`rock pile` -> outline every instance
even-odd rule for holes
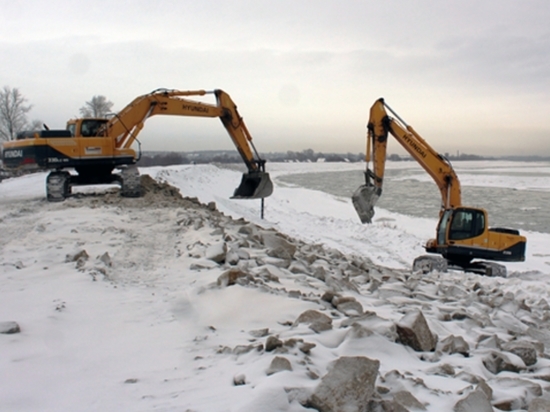
[[[430,399],[444,399],[440,402],[456,412],[505,410],[550,411],[550,364],[548,360],[550,340],[550,306],[546,300],[528,301],[522,295],[521,287],[505,292],[497,286],[500,281],[471,274],[450,275],[436,272],[424,274],[375,266],[367,257],[347,256],[335,250],[293,239],[272,229],[267,229],[240,219],[235,220],[219,212],[214,204],[202,205],[195,199],[182,198],[177,190],[144,177],[145,195],[143,199],[131,199],[133,206],[180,207],[176,226],[187,242],[180,245],[179,253],[192,259],[190,270],[222,272],[210,288],[256,288],[262,291],[308,302],[317,307],[299,314],[276,330],[267,328],[250,331],[251,341],[218,348],[217,356],[243,356],[250,353],[271,359],[265,373],[266,378],[279,374],[305,374],[312,383],[301,388],[285,387],[288,400],[319,411],[407,411],[430,410]],[[328,369],[316,363],[316,353],[335,356]],[[82,268],[88,255],[83,251],[66,258]],[[245,374],[239,373],[234,376],[234,386],[253,384]],[[388,361],[394,352],[411,361],[398,366]],[[194,240],[193,232],[208,231],[210,241]],[[338,336],[339,341],[327,351],[329,339],[320,339],[327,334]],[[107,196],[102,200],[94,198],[94,202],[115,202],[114,197]],[[338,356],[338,349],[352,353],[357,356]]]

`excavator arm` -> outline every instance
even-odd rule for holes
[[[191,91],[184,91],[160,89],[136,98],[106,124],[99,134],[111,137],[114,141],[114,147],[118,150],[129,149],[136,139],[148,118],[157,115],[167,115],[201,117],[218,117],[226,129],[249,171],[244,175],[241,184],[235,191],[233,198],[261,198],[268,197],[272,192],[273,186],[269,176],[265,171],[265,160],[260,158],[252,142],[252,138],[242,118],[237,111],[237,107],[228,94],[221,90],[217,89],[211,92],[203,90]],[[203,96],[207,94],[215,94],[217,105],[190,100],[185,97],[192,96]]]
[[[386,160],[386,153],[388,136],[390,133],[423,168],[432,178],[438,187],[441,194],[441,213],[446,209],[459,207],[461,203],[461,194],[460,183],[449,161],[433,149],[411,126],[406,124],[380,97],[371,107],[369,121],[367,127],[367,139],[365,185],[360,186],[351,198],[362,223],[370,223],[374,214],[374,206],[382,192]],[[386,109],[395,116],[391,118],[387,113]],[[373,164],[373,169],[369,168],[371,157]]]

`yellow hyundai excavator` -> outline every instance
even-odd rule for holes
[[[147,119],[155,115],[168,115],[202,117],[218,117],[226,129],[248,169],[232,198],[249,199],[265,198],[271,195],[273,187],[269,174],[265,172],[265,160],[260,158],[252,142],[252,138],[235,104],[227,93],[219,89],[209,92],[204,90],[186,91],[160,89],[136,98],[121,111],[110,119],[102,118],[82,118],[69,120],[65,129],[21,133],[16,140],[3,143],[3,159],[4,167],[9,170],[28,169],[53,169],[46,178],[47,200],[52,201],[61,201],[71,194],[71,186],[80,185],[117,183],[121,185],[121,195],[129,197],[137,197],[141,195],[139,173],[135,165],[141,155],[131,147],[134,142],[140,143],[137,137]],[[187,96],[201,96],[214,93],[217,105],[189,100]],[[70,174],[69,169],[74,169],[77,174]],[[120,173],[112,173],[116,169],[121,169]]]
[[[450,162],[431,147],[411,126],[406,124],[381,98],[374,103],[370,110],[370,116],[367,128],[367,140],[365,182],[353,193],[352,202],[362,223],[371,223],[374,215],[374,207],[382,192],[388,134],[392,135],[423,168],[433,179],[440,191],[442,201],[439,221],[436,232],[436,238],[428,240],[425,246],[426,252],[442,256],[425,255],[416,258],[413,264],[413,271],[428,272],[434,270],[444,271],[449,267],[491,276],[506,276],[506,267],[492,261],[516,262],[525,260],[526,237],[520,235],[519,230],[502,228],[489,228],[487,213],[484,209],[462,206],[460,182]],[[372,156],[373,169],[368,168]],[[394,117],[388,116],[386,108]],[[473,259],[484,259],[479,262]]]

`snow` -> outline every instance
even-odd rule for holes
[[[549,301],[550,234],[529,231],[526,262],[508,264],[509,278],[488,278],[460,272],[427,275],[412,286],[406,276],[415,257],[424,253],[422,246],[433,234],[437,221],[400,215],[377,209],[373,225],[361,225],[349,200],[277,182],[277,177],[291,173],[354,170],[363,166],[349,163],[268,164],[275,187],[273,195],[265,200],[265,217],[260,218],[260,201],[229,199],[240,180],[240,172],[206,165],[143,168],[140,172],[179,188],[183,196],[196,197],[204,204],[214,202],[222,214],[274,229],[300,241],[338,250],[347,256],[362,256],[387,270],[395,270],[400,281],[380,284],[375,294],[360,286],[345,293],[356,298],[365,310],[377,314],[369,328],[375,333],[367,339],[349,339],[349,328],[338,327],[316,334],[305,325],[289,327],[303,311],[313,309],[328,312],[315,300],[306,297],[322,295],[328,286],[320,280],[306,275],[288,276],[288,272],[269,264],[265,267],[280,280],[274,286],[256,287],[215,285],[225,268],[210,264],[201,269],[190,269],[220,246],[215,227],[181,223],[194,217],[186,209],[158,203],[135,208],[133,199],[108,203],[100,194],[115,190],[111,187],[86,187],[73,189],[81,194],[58,204],[45,201],[44,172],[3,181],[0,185],[0,221],[2,225],[0,264],[0,322],[18,322],[22,333],[0,335],[0,410],[26,411],[303,411],[308,410],[295,401],[289,401],[287,388],[313,389],[321,381],[308,377],[311,372],[322,378],[330,362],[341,356],[366,356],[380,361],[380,376],[394,370],[423,379],[424,386],[413,388],[410,379],[400,383],[426,405],[428,411],[451,410],[470,382],[434,373],[429,369],[446,363],[461,371],[485,377],[496,392],[494,401],[509,395],[511,390],[484,369],[481,360],[485,352],[475,350],[470,358],[445,353],[428,363],[407,347],[389,341],[383,332],[402,319],[408,308],[422,308],[431,329],[442,339],[449,335],[462,336],[474,349],[481,333],[509,339],[511,331],[526,332],[534,315]],[[266,375],[274,354],[253,350],[241,354],[223,349],[263,343],[250,332],[266,328],[281,339],[301,338],[316,345],[308,357],[296,350],[288,353],[293,370]],[[461,174],[461,181],[474,184],[510,186],[510,178],[542,190],[550,189],[547,179],[529,183],[523,176]],[[473,284],[495,293],[495,299],[511,298],[495,313],[478,303],[464,306]],[[441,322],[441,314],[462,311],[490,319],[483,331],[478,323]],[[531,313],[517,309],[520,301],[535,308]],[[550,364],[541,356],[536,366],[542,372]],[[234,386],[233,379],[243,375],[246,385]],[[303,298],[290,298],[288,291],[298,291]],[[77,259],[83,250],[89,258]]]

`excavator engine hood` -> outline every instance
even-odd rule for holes
[[[268,173],[261,171],[251,171],[251,172],[243,174],[241,182],[238,188],[234,192],[232,199],[255,199],[269,197],[273,191],[273,184]]]
[[[362,185],[352,194],[352,202],[355,209],[360,219],[363,224],[368,223],[372,223],[372,219],[374,215],[374,206],[379,198],[381,193],[380,189],[374,186],[368,185]]]

